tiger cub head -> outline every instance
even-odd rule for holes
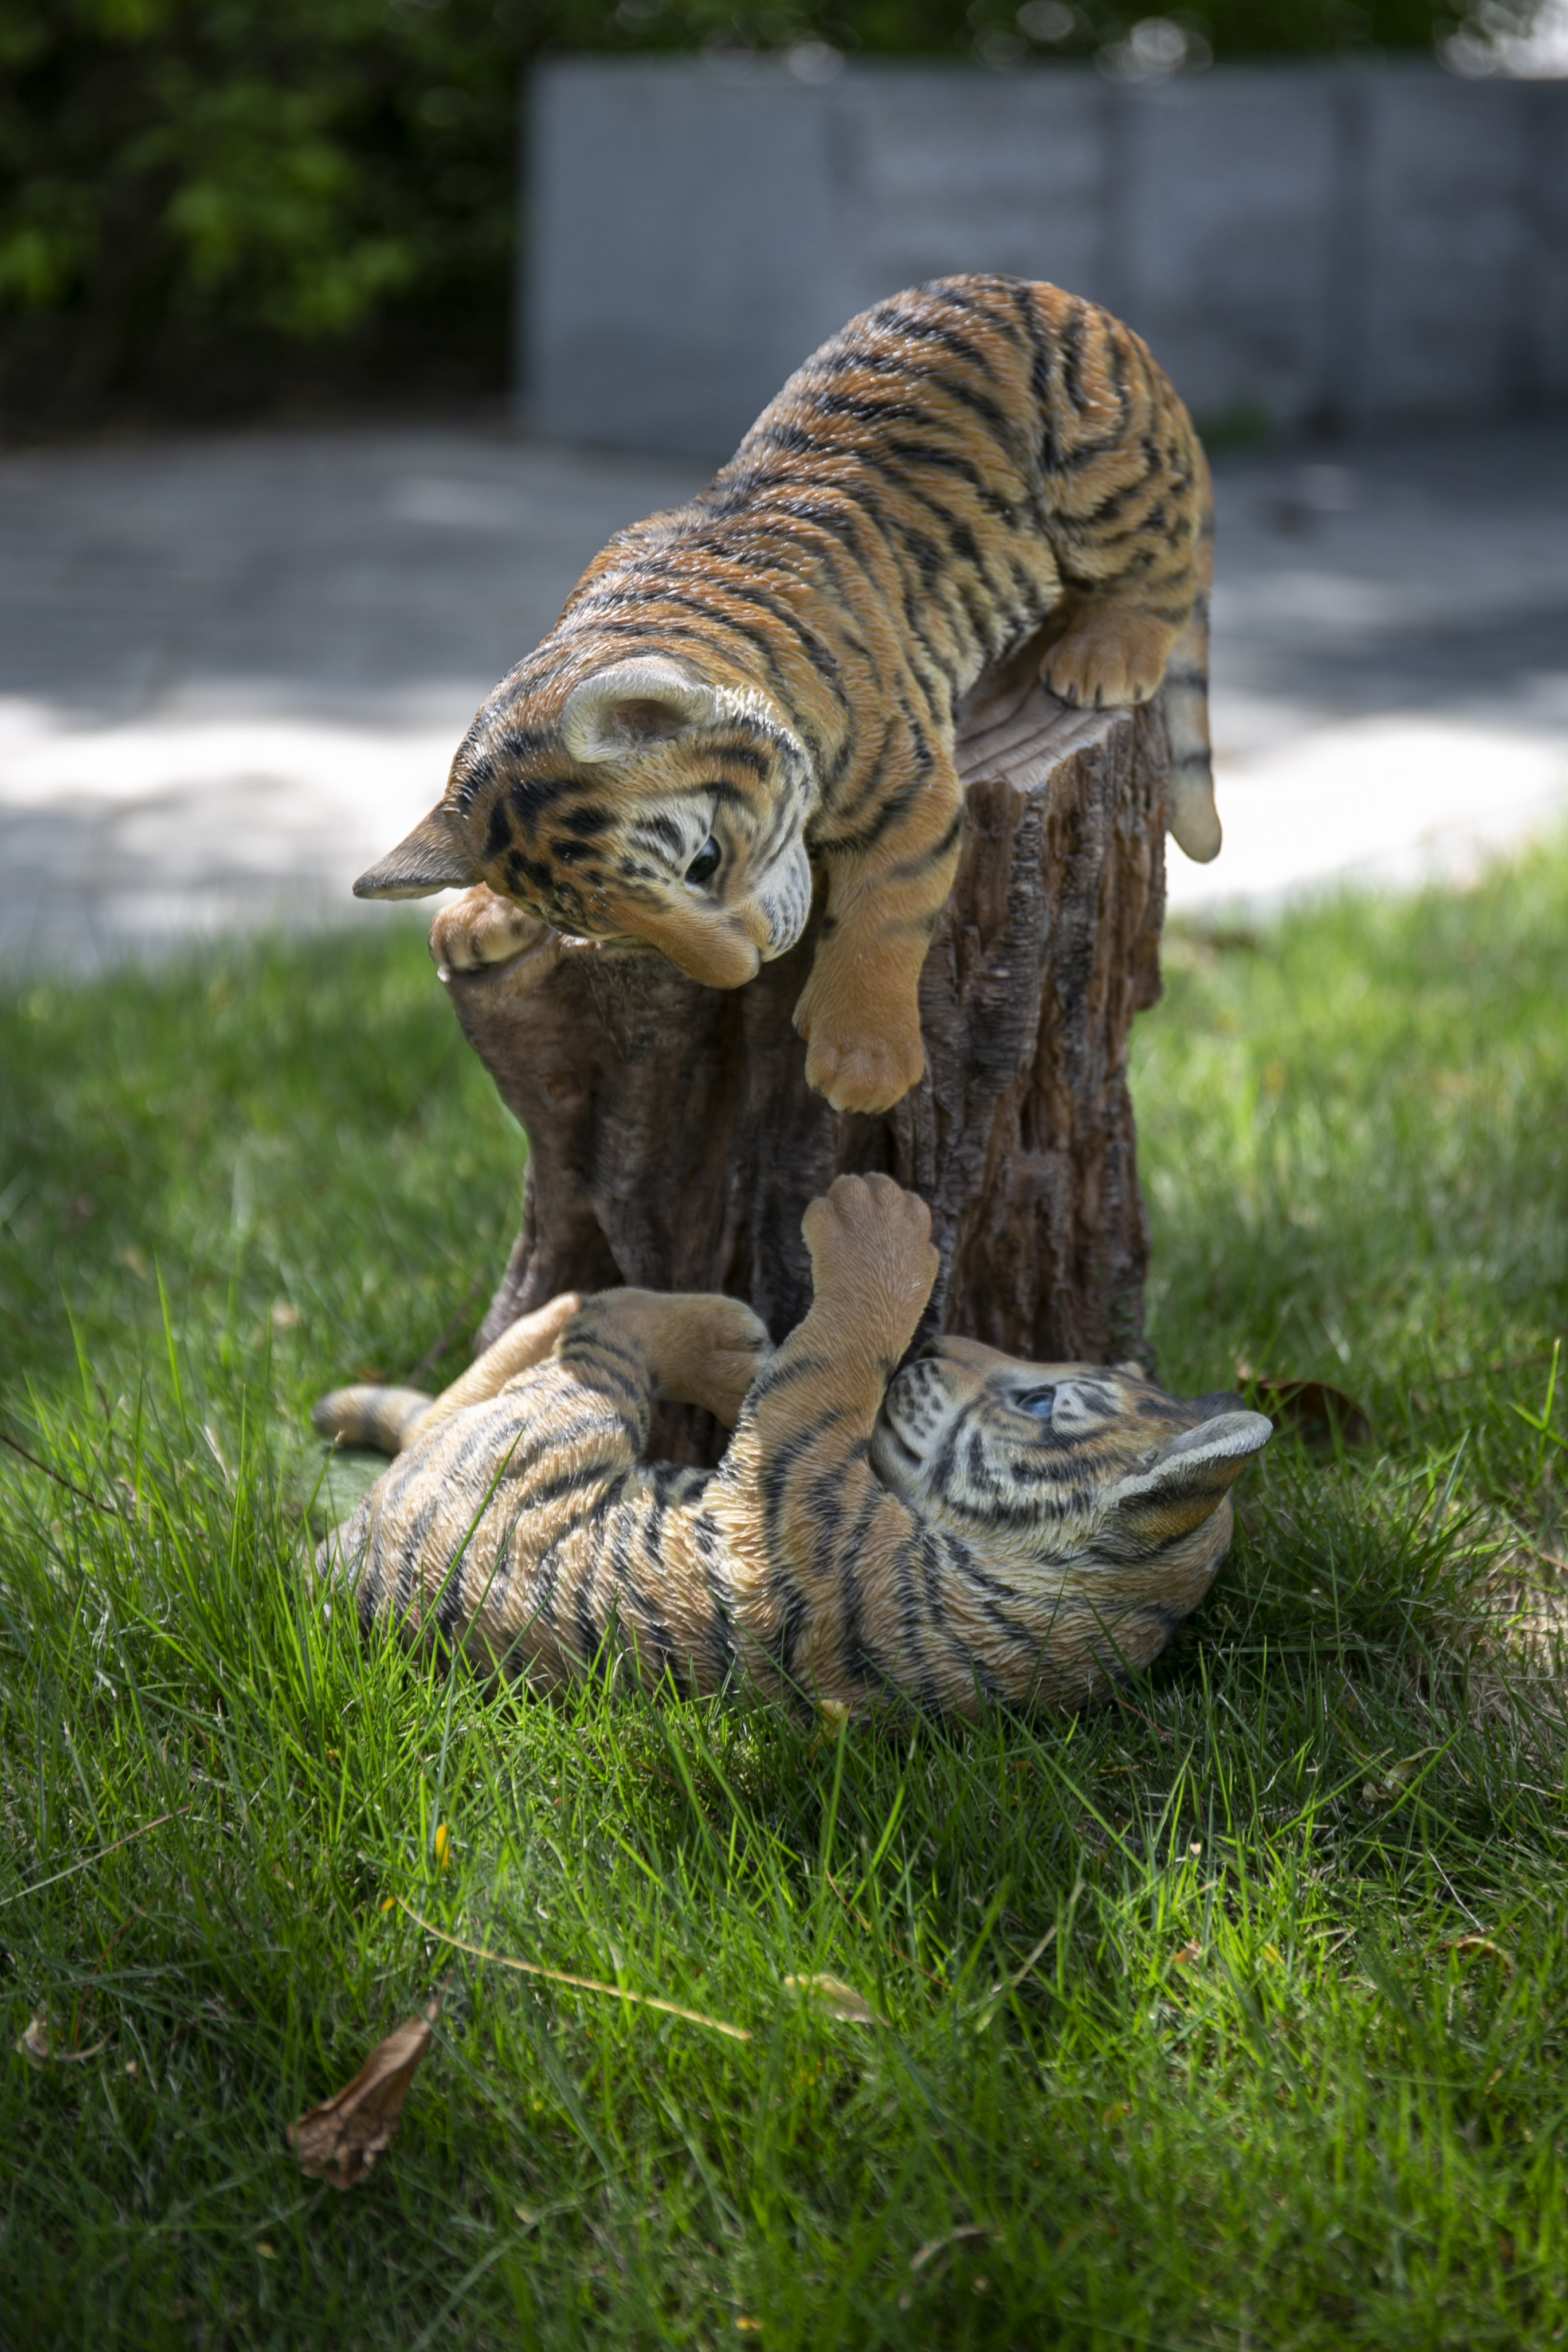
[[[805,746],[768,697],[739,678],[721,682],[662,656],[601,663],[572,677],[514,675],[480,711],[455,760],[445,799],[401,845],[353,885],[359,898],[410,898],[483,881],[568,935],[652,947],[706,986],[738,987],[797,942],[809,915],[813,884],[804,830],[816,801],[815,774]]]
[[[1156,1387],[1135,1367],[1026,1363],[973,1341],[938,1339],[890,1382],[873,1433],[870,1460],[880,1480],[923,1517],[1005,1562],[1021,1590],[1038,1589],[1092,1605],[1099,1591],[1114,1615],[1146,1601],[1175,1622],[1198,1603],[1226,1554],[1234,1527],[1228,1488],[1273,1433],[1270,1422],[1228,1392],[1182,1401]]]

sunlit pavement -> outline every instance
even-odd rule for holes
[[[478,700],[550,624],[576,575],[613,529],[694,488],[697,467],[520,443],[476,429],[262,433],[0,457],[0,961],[87,970],[190,937],[273,924],[386,919],[349,898],[349,883],[439,795],[449,757]],[[1222,458],[1213,708],[1226,850],[1209,868],[1171,853],[1170,898],[1177,909],[1263,908],[1344,876],[1399,887],[1433,874],[1463,880],[1491,854],[1568,819],[1568,430],[1535,426],[1357,446],[1334,457]]]

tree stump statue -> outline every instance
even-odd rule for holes
[[[657,954],[574,945],[548,929],[508,962],[447,978],[459,1022],[530,1139],[521,1232],[477,1341],[486,1347],[517,1317],[567,1288],[715,1289],[747,1300],[778,1339],[803,1317],[812,1296],[800,1223],[805,1207],[841,1172],[886,1171],[928,1202],[943,1265],[922,1330],[956,1332],[1034,1360],[1110,1361],[1142,1356],[1147,1244],[1126,1071],[1131,1018],[1157,1000],[1169,756],[1161,702],[1102,714],[1068,709],[1037,684],[1038,648],[1029,645],[981,680],[962,709],[957,759],[968,798],[962,868],[921,981],[926,1076],[884,1116],[841,1115],[808,1088],[791,1013],[811,964],[816,928],[742,991],[704,990]],[[666,1408],[654,1447],[675,1460],[716,1461],[724,1433],[689,1409]]]

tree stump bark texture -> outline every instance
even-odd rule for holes
[[[812,1287],[800,1227],[804,1208],[841,1172],[886,1171],[928,1202],[943,1266],[921,1333],[956,1332],[1034,1360],[1115,1361],[1142,1356],[1147,1245],[1126,1068],[1132,1016],[1158,998],[1168,751],[1161,705],[1101,714],[1070,711],[1039,687],[1031,646],[984,679],[961,711],[957,755],[968,798],[962,867],[921,976],[927,1075],[885,1116],[839,1115],[807,1087],[791,1015],[809,969],[816,929],[742,992],[704,990],[656,954],[574,947],[550,931],[511,961],[448,982],[459,1022],[530,1139],[521,1232],[476,1343],[484,1348],[519,1316],[566,1288],[716,1289],[748,1300],[777,1340],[806,1312]],[[667,1409],[654,1442],[668,1459],[716,1461],[723,1434],[689,1412]]]

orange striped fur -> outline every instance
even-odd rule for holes
[[[805,1213],[816,1297],[805,1322],[773,1352],[751,1309],[732,1299],[625,1290],[555,1302],[511,1329],[416,1423],[401,1402],[380,1422],[364,1391],[343,1391],[317,1410],[326,1434],[408,1436],[399,1458],[317,1556],[321,1570],[354,1579],[363,1624],[390,1620],[409,1640],[462,1647],[476,1664],[551,1688],[594,1671],[709,1694],[743,1677],[776,1696],[870,1710],[907,1706],[973,1714],[983,1703],[1078,1705],[1152,1658],[1206,1591],[1232,1534],[1229,1487],[1271,1428],[1229,1394],[1180,1402],[1130,1368],[1024,1364],[972,1342],[941,1339],[900,1370],[938,1268],[925,1205],[884,1176],[840,1178]],[[716,1472],[646,1461],[651,1410],[660,1397],[702,1404],[735,1432]]]
[[[504,957],[519,934],[516,908],[571,934],[658,949],[702,983],[738,987],[799,939],[818,883],[826,906],[812,971],[796,1010],[810,1082],[841,1110],[884,1110],[922,1074],[917,980],[957,866],[963,801],[952,758],[955,707],[983,672],[1028,638],[1039,638],[1044,681],[1068,702],[1108,707],[1146,700],[1167,677],[1174,771],[1171,828],[1195,856],[1218,848],[1206,751],[1206,609],[1212,514],[1206,464],[1184,407],[1139,338],[1106,312],[1053,286],[969,276],[904,292],[852,320],[792,377],[710,486],[689,504],[620,532],[589,568],[552,631],[484,705],[456,757],[444,803],[356,888],[363,896],[416,896],[455,883],[484,894],[452,929],[454,953],[469,961]]]

